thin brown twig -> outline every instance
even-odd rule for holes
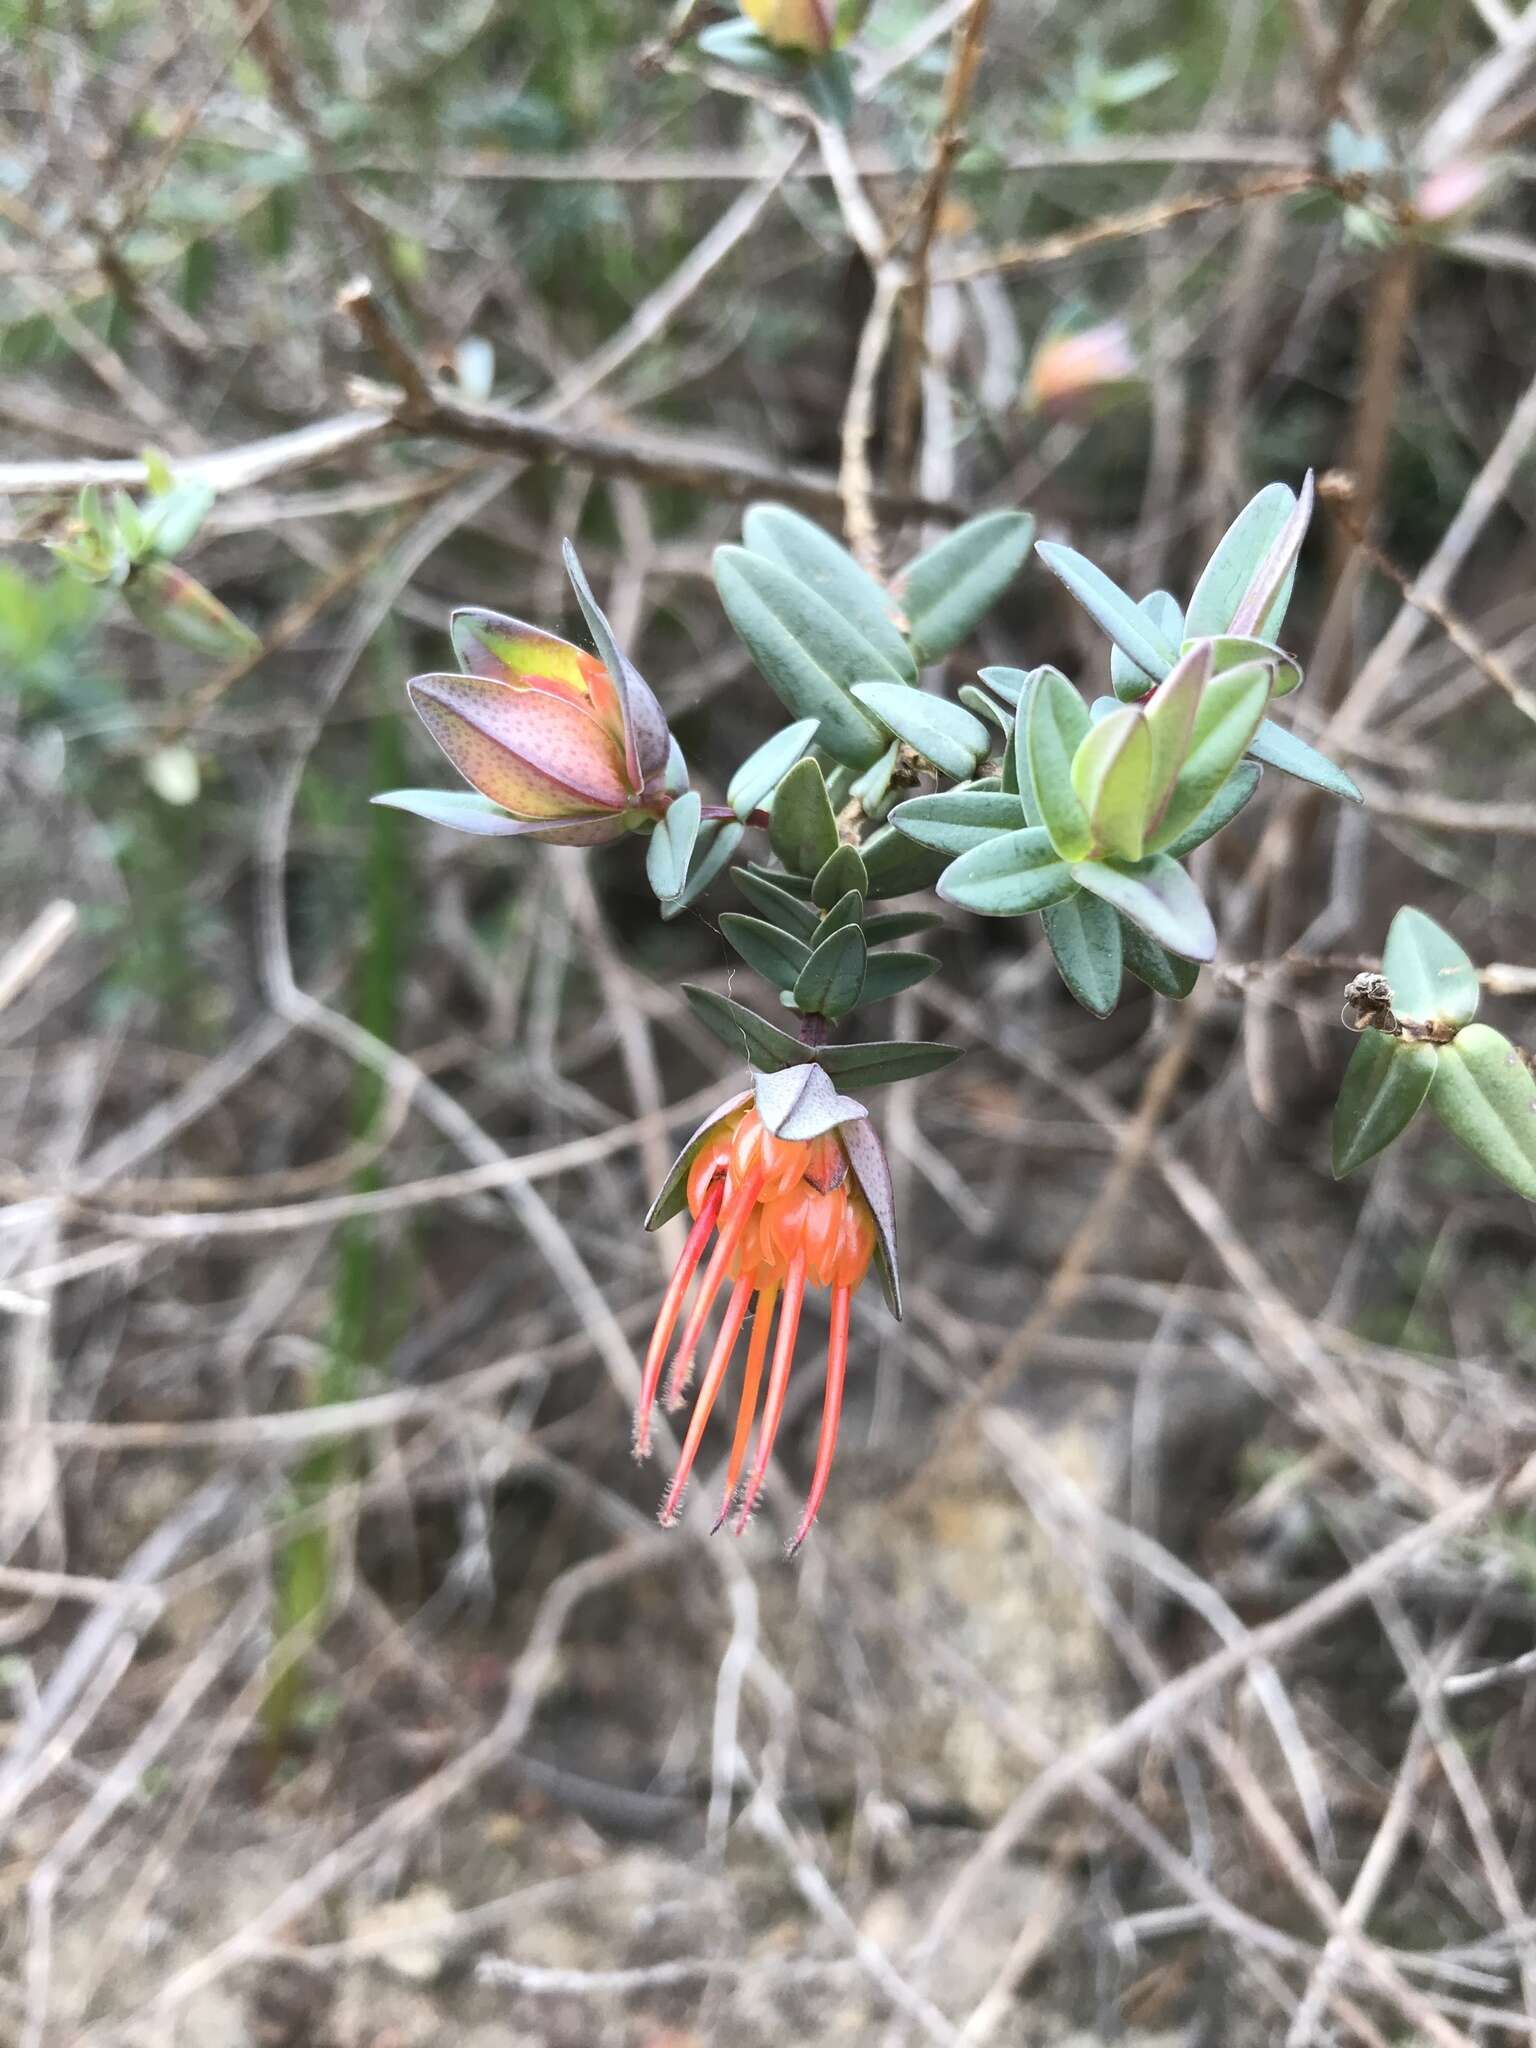
[[[986,254],[944,265],[936,274],[938,281],[949,282],[1035,269],[1067,260],[1097,247],[1160,232],[1184,220],[1268,198],[1337,187],[1338,181],[1318,170],[1283,170],[1258,176],[1219,192],[1187,195],[1150,204],[1037,239],[1007,244]]]

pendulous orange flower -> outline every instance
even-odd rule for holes
[[[837,1095],[820,1069],[809,1065],[758,1079],[754,1094],[735,1097],[702,1126],[681,1156],[647,1221],[652,1229],[685,1204],[695,1220],[662,1301],[646,1358],[635,1422],[635,1455],[649,1452],[652,1410],[675,1333],[683,1325],[664,1391],[668,1409],[682,1406],[709,1314],[729,1279],[732,1284],[660,1515],[664,1526],[674,1521],[750,1308],[756,1303],[717,1529],[734,1513],[736,1534],[744,1532],[761,1493],[785,1405],[806,1286],[830,1288],[830,1329],[822,1420],[812,1481],[791,1554],[803,1543],[822,1504],[830,1475],[842,1403],[853,1295],[877,1258],[892,1310],[899,1315],[889,1171],[862,1106]],[[768,1373],[751,1465],[742,1481],[766,1365]],[[714,1247],[685,1319],[683,1306],[713,1237]]]

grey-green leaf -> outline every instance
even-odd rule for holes
[[[1212,802],[1257,732],[1268,700],[1272,674],[1267,665],[1254,663],[1208,679],[1196,713],[1188,751],[1163,814],[1146,844],[1154,853],[1176,842]]]
[[[674,918],[700,898],[726,868],[743,836],[746,827],[735,821],[710,821],[702,827],[696,842],[686,881],[678,896],[661,906],[661,916],[667,920]]]
[[[946,865],[945,856],[919,846],[888,823],[862,843],[861,850],[869,880],[868,896],[872,899],[896,897],[934,886]]]
[[[1280,531],[1275,535],[1266,554],[1255,569],[1231,619],[1231,631],[1238,635],[1259,634],[1266,638],[1279,630],[1293,588],[1300,551],[1311,521],[1315,501],[1314,474],[1308,470],[1301,491]]]
[[[798,721],[774,735],[747,758],[732,777],[726,791],[726,801],[738,818],[745,819],[769,798],[781,780],[798,761],[815,738],[819,722],[811,717]]]
[[[1163,641],[1176,648],[1183,639],[1183,614],[1176,598],[1167,590],[1156,590],[1139,600],[1138,609],[1145,617],[1151,630]],[[1157,679],[1145,671],[1118,646],[1112,646],[1110,660],[1110,678],[1114,695],[1123,701],[1138,701],[1152,689]]]
[[[700,827],[701,798],[692,791],[674,800],[651,836],[647,851],[647,876],[657,900],[664,904],[681,895],[687,881],[689,866]]]
[[[914,683],[918,672],[908,645],[893,621],[891,604],[886,592],[833,537],[799,513],[781,505],[761,504],[750,507],[743,521],[743,539],[748,549],[778,562],[854,626],[896,672]]]
[[[769,922],[734,912],[721,913],[718,924],[722,935],[747,964],[781,990],[792,990],[812,951],[809,944]]]
[[[779,563],[740,547],[726,546],[715,550],[714,568],[717,591],[731,623],[766,679],[797,719],[816,718],[819,742],[837,759],[855,768],[867,768],[887,749],[888,735],[848,694],[852,683],[883,675],[900,682],[900,674],[853,625]]]
[[[908,622],[909,636],[920,664],[936,661],[964,640],[1007,589],[1027,559],[1035,525],[1029,514],[1001,509],[970,520],[914,560],[897,581],[897,592]]]
[[[781,929],[806,938],[817,930],[819,920],[816,910],[807,900],[780,886],[778,882],[761,875],[746,867],[739,867],[732,873],[736,886],[754,907]]]
[[[1209,647],[1212,673],[1221,673],[1252,661],[1264,661],[1274,666],[1275,676],[1272,693],[1276,697],[1286,696],[1300,686],[1303,679],[1301,667],[1295,658],[1274,643],[1253,637],[1224,635],[1212,640],[1185,640],[1181,651],[1186,655],[1200,646]]]
[[[1187,611],[1184,630],[1185,638],[1219,637],[1231,631],[1236,613],[1255,576],[1286,529],[1297,506],[1296,494],[1286,485],[1276,481],[1255,495],[1233,521],[1201,574]],[[1278,616],[1264,621],[1271,628],[1261,635],[1267,639],[1279,628]]]
[[[927,931],[941,924],[943,920],[933,912],[892,912],[881,914],[867,920],[864,927],[867,941],[871,947]]]
[[[1020,798],[1002,792],[961,789],[914,798],[896,806],[891,815],[892,825],[919,844],[952,855],[962,854],[1000,833],[1024,829],[1027,823]]]
[[[1368,1029],[1362,1032],[1346,1071],[1332,1121],[1332,1171],[1340,1179],[1382,1151],[1406,1129],[1427,1096],[1437,1068],[1436,1047]]]
[[[1205,962],[1215,957],[1216,933],[1207,906],[1188,874],[1164,852],[1133,863],[1107,860],[1075,863],[1070,870],[1072,880],[1109,902],[1161,944],[1188,959]]]
[[[797,1009],[835,1019],[845,1016],[857,1006],[863,989],[868,952],[862,931],[850,924],[817,942],[794,984],[793,999]]]
[[[1118,1001],[1122,982],[1123,952],[1120,917],[1108,903],[1080,889],[1042,912],[1042,924],[1060,975],[1074,998],[1095,1016],[1108,1017]]]
[[[1093,842],[1088,813],[1078,795],[1072,778],[1072,763],[1090,728],[1091,720],[1079,694],[1059,671],[1047,668],[1039,672],[1029,696],[1029,711],[1017,730],[1023,734],[1023,754],[1033,799],[1058,854],[1064,859],[1082,858]]]
[[[1449,1045],[1440,1046],[1428,1102],[1443,1123],[1486,1167],[1528,1200],[1536,1200],[1536,1079],[1508,1039],[1484,1024],[1474,1023],[1463,1028]]]
[[[1477,1014],[1480,996],[1478,976],[1471,959],[1453,937],[1420,910],[1404,905],[1394,916],[1384,948],[1382,970],[1393,990],[1393,1008],[1402,1016],[1459,1027],[1470,1023]]]
[[[1296,735],[1269,718],[1264,718],[1247,750],[1252,758],[1281,772],[1314,785],[1333,795],[1359,803],[1364,801],[1362,794],[1348,774]]]
[[[1131,660],[1156,682],[1161,680],[1177,658],[1177,642],[1165,638],[1135,601],[1083,555],[1060,543],[1039,542],[1035,551],[1106,634]]]
[[[1171,858],[1181,861],[1191,852],[1212,837],[1236,816],[1251,799],[1258,787],[1263,772],[1257,762],[1246,759],[1240,761],[1207,806],[1179,836],[1163,849]]]
[[[898,684],[870,682],[853,685],[852,695],[910,747],[944,773],[957,778],[969,777],[991,748],[987,727],[969,711],[940,697]]]
[[[885,817],[893,798],[892,780],[900,758],[900,743],[894,740],[874,764],[849,785],[848,796],[857,800],[868,818],[875,820]]]
[[[838,1083],[854,1088],[865,1088],[918,1077],[945,1067],[961,1056],[963,1047],[912,1041],[868,1041],[822,1047],[817,1054],[818,1061]]]
[[[938,971],[941,964],[935,956],[916,951],[897,951],[869,954],[861,999],[865,1005],[891,998],[918,984]]]
[[[856,848],[850,844],[839,845],[817,871],[812,882],[811,902],[820,909],[828,911],[852,890],[862,897],[868,890],[868,878],[862,857]]]
[[[1074,889],[1072,874],[1043,828],[1035,827],[994,837],[955,860],[944,872],[936,887],[942,899],[982,915],[1015,916],[1041,910],[1069,896]]]
[[[806,878],[813,877],[839,846],[836,822],[820,763],[809,757],[796,763],[778,784],[771,809],[769,838],[773,852],[789,871]]]
[[[803,1062],[807,1050],[801,1042],[730,998],[696,985],[682,984],[682,991],[698,1019],[729,1049],[758,1070],[770,1072]]]
[[[1171,952],[1149,936],[1138,924],[1122,915],[1120,919],[1124,967],[1154,992],[1172,1000],[1183,1000],[1191,993],[1198,980],[1199,968],[1195,963]]]

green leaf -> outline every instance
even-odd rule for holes
[[[1257,732],[1269,697],[1271,672],[1266,665],[1254,664],[1209,678],[1200,699],[1185,761],[1161,818],[1148,838],[1149,849],[1157,852],[1178,840],[1214,799]]]
[[[663,904],[681,895],[687,879],[689,866],[700,826],[701,800],[695,791],[675,799],[649,839],[646,864],[647,876],[656,897]]]
[[[897,580],[896,589],[904,611],[914,652],[922,665],[936,661],[963,641],[1003,594],[1027,560],[1035,521],[1023,512],[1000,510],[979,516],[954,531],[911,562]]]
[[[1024,733],[1024,758],[1035,805],[1061,859],[1081,859],[1093,844],[1089,817],[1074,784],[1072,772],[1074,757],[1090,731],[1089,715],[1078,693],[1060,672],[1048,668],[1040,671],[1031,692],[1027,718],[1021,718],[1019,730]]]
[[[818,942],[794,984],[793,999],[797,1009],[835,1019],[845,1016],[857,1006],[864,984],[868,952],[863,934],[856,926],[846,926]]]
[[[1244,597],[1276,543],[1287,530],[1298,501],[1288,485],[1277,482],[1264,487],[1237,515],[1202,572],[1189,605],[1184,630],[1185,638],[1219,637],[1228,633]],[[1285,606],[1272,604],[1262,626],[1261,637],[1270,638],[1278,630]]]
[[[1150,617],[1123,590],[1086,558],[1063,544],[1040,542],[1035,551],[1113,642],[1155,681],[1160,681],[1177,660],[1177,643],[1165,637],[1154,625]]]
[[[865,1088],[918,1077],[941,1069],[960,1057],[963,1047],[912,1041],[868,1041],[820,1048],[815,1057],[837,1083],[854,1088]]]
[[[1239,763],[1208,805],[1186,829],[1163,850],[1172,858],[1180,861],[1219,831],[1243,809],[1258,788],[1263,772],[1258,763],[1245,759]]]
[[[682,991],[698,1019],[729,1049],[759,1071],[770,1072],[805,1061],[806,1049],[800,1041],[731,999],[698,985],[682,984]]]
[[[1073,880],[1114,906],[1164,946],[1186,958],[1202,962],[1214,958],[1217,936],[1206,904],[1186,872],[1165,853],[1157,853],[1136,862],[1092,861],[1075,864],[1070,871]]]
[[[809,878],[836,852],[840,842],[822,768],[815,759],[803,758],[779,781],[771,809],[769,838],[773,852],[790,872]]]
[[[1362,1032],[1347,1068],[1332,1121],[1332,1171],[1340,1179],[1382,1151],[1408,1127],[1428,1093],[1437,1069],[1436,1047],[1368,1029]]]
[[[1178,646],[1183,637],[1183,612],[1176,599],[1169,591],[1157,590],[1140,600],[1137,607],[1154,633],[1171,646]],[[1145,696],[1154,686],[1156,678],[1145,671],[1118,646],[1111,648],[1110,676],[1113,693],[1123,701],[1135,701]]]
[[[916,935],[940,925],[943,919],[931,912],[894,912],[881,914],[866,920],[864,927],[867,941],[871,947],[902,938]]]
[[[1474,1023],[1462,1028],[1451,1043],[1440,1047],[1429,1097],[1430,1106],[1448,1128],[1486,1167],[1528,1200],[1536,1200],[1536,1081],[1509,1040],[1486,1025]]]
[[[722,935],[747,964],[782,991],[792,989],[811,954],[810,945],[766,921],[733,912],[721,913],[718,924]]]
[[[1468,955],[1453,937],[1421,911],[1407,906],[1399,909],[1389,927],[1381,970],[1392,987],[1392,1007],[1402,1016],[1459,1027],[1471,1023],[1479,1008],[1480,990],[1476,969]]]
[[[746,829],[734,821],[709,821],[701,828],[684,887],[677,897],[661,906],[661,915],[666,921],[674,918],[703,895],[728,865]]]
[[[1182,1000],[1190,994],[1198,980],[1199,966],[1162,947],[1135,923],[1122,915],[1120,919],[1124,967],[1156,993],[1173,1000]]]
[[[873,899],[894,897],[933,887],[944,871],[945,857],[917,844],[887,824],[862,843],[861,850],[869,880],[868,896]]]
[[[1272,642],[1250,637],[1226,635],[1212,640],[1185,640],[1182,651],[1187,655],[1196,647],[1209,647],[1212,673],[1220,673],[1256,660],[1272,664],[1275,669],[1275,680],[1271,694],[1276,697],[1287,695],[1299,687],[1303,679],[1301,667],[1294,657]]]
[[[916,951],[871,953],[868,960],[861,1001],[866,1004],[888,999],[916,985],[938,971],[941,963],[935,956]]]
[[[1182,656],[1142,709],[1152,748],[1146,816],[1149,830],[1155,828],[1164,815],[1193,740],[1197,716],[1210,671],[1210,659],[1204,642]]]
[[[735,869],[733,876],[734,883],[753,905],[781,929],[807,938],[817,930],[820,921],[812,904],[767,878],[744,867]]]
[[[1036,827],[994,837],[961,856],[947,868],[936,886],[941,898],[981,915],[1012,916],[1038,911],[1071,895],[1074,886],[1071,871],[1059,856],[1046,830]]]
[[[1265,717],[1248,748],[1251,757],[1292,777],[1312,784],[1332,794],[1362,804],[1363,795],[1347,773],[1293,733]]]
[[[1233,633],[1240,635],[1258,634],[1267,638],[1278,632],[1292,593],[1300,551],[1311,521],[1315,498],[1314,477],[1309,469],[1301,492],[1281,530],[1275,535],[1266,554],[1255,569],[1230,622]]]
[[[856,892],[862,898],[868,891],[868,877],[861,854],[850,844],[842,844],[834,851],[816,872],[811,888],[811,901],[818,908],[829,912],[848,892]]]
[[[1073,759],[1071,774],[1073,787],[1088,814],[1094,850],[1131,862],[1140,858],[1144,841],[1153,748],[1145,719],[1137,709],[1125,705],[1093,725]]]
[[[770,797],[782,779],[803,755],[816,736],[817,720],[808,718],[796,722],[773,736],[749,756],[732,777],[726,792],[726,802],[739,818],[744,819]]]
[[[848,621],[884,658],[883,662],[909,682],[916,682],[917,668],[908,645],[892,619],[890,602],[885,591],[834,538],[801,514],[781,505],[761,504],[750,507],[743,521],[743,539],[747,549],[776,561]]]
[[[896,806],[890,817],[894,826],[919,844],[952,855],[963,853],[1000,833],[1023,829],[1026,823],[1022,804],[1017,795],[961,789],[914,798]]]
[[[846,927],[862,928],[864,894],[861,889],[849,888],[823,915],[816,929],[815,938],[817,942]]]
[[[715,550],[714,569],[717,591],[734,628],[764,676],[795,717],[818,720],[818,742],[838,760],[856,768],[867,768],[885,751],[889,735],[848,694],[853,683],[881,676],[900,682],[900,675],[853,625],[779,563],[740,547],[726,546]]]
[[[1045,909],[1041,918],[1060,976],[1075,999],[1093,1014],[1106,1018],[1114,1009],[1121,990],[1123,955],[1121,919],[1109,904],[1080,889],[1071,896]]]
[[[990,749],[987,727],[969,711],[940,697],[898,684],[870,682],[853,685],[852,695],[910,747],[944,773],[957,778],[969,777]]]

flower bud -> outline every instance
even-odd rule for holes
[[[245,658],[261,649],[260,638],[193,577],[175,564],[149,558],[134,566],[123,585],[123,597],[139,622],[155,635],[217,659]]]
[[[406,685],[413,707],[448,758],[477,794],[478,801],[458,793],[395,790],[373,800],[486,836],[529,836],[562,844],[597,845],[657,819],[678,792],[669,771],[675,749],[663,714],[648,686],[620,651],[570,555],[572,578],[611,658],[602,661],[555,635],[495,612],[465,608],[453,613],[450,636],[464,673],[419,675]]]
[[[821,56],[844,46],[857,31],[868,9],[868,0],[741,0],[742,11],[768,43],[780,50]]]
[[[1118,396],[1140,376],[1140,366],[1126,326],[1117,319],[1075,332],[1060,331],[1040,341],[1028,371],[1023,397],[1027,410],[1060,415],[1090,411],[1107,398]]]

